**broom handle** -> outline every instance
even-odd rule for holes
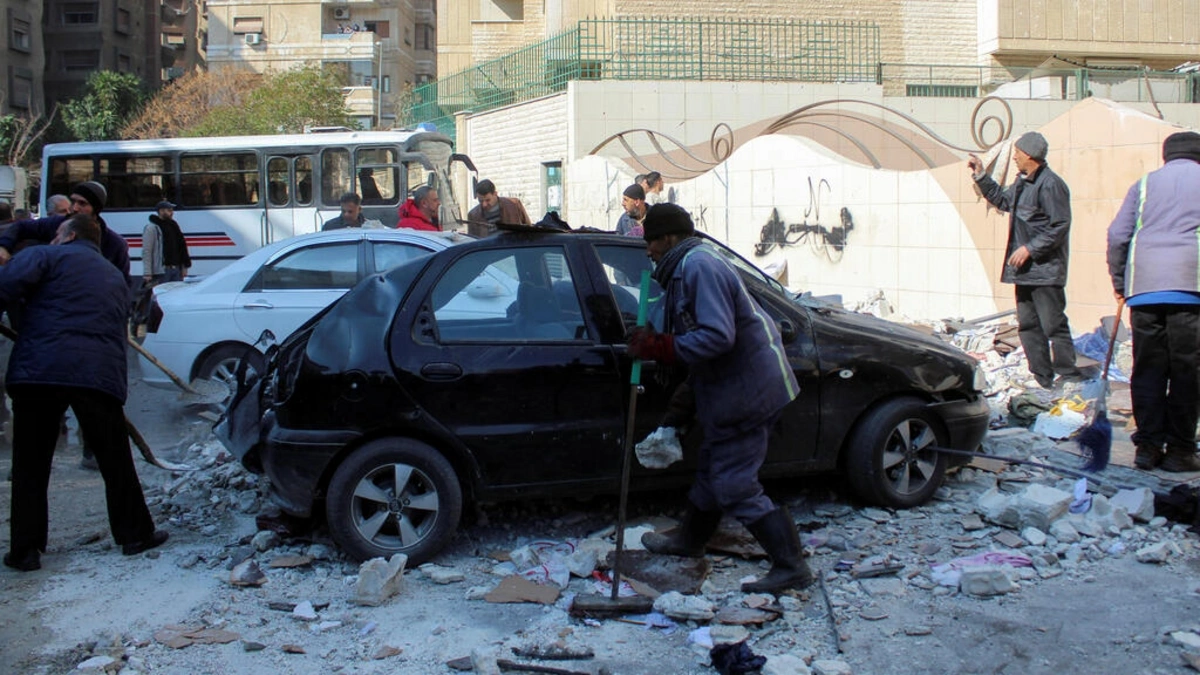
[[[1122,296],[1118,301],[1116,314],[1111,336],[1109,342],[1101,379],[1106,382],[1115,346],[1115,342],[1118,332],[1125,304],[1125,298]]]

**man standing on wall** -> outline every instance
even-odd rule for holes
[[[498,223],[511,224],[532,224],[522,203],[514,198],[498,197],[494,183],[486,178],[478,183],[475,192],[479,204],[468,212],[468,233],[474,236],[481,237],[494,233]]]
[[[1197,245],[1200,223],[1200,133],[1182,132],[1170,135],[1163,143],[1163,167],[1146,175],[1129,190],[1108,232],[1108,264],[1116,298],[1126,298],[1130,307],[1133,344],[1132,401],[1137,430],[1133,435],[1136,467],[1146,470],[1157,468],[1171,472],[1200,471],[1195,439],[1200,389],[1200,255]]]
[[[984,170],[982,161],[973,154],[969,155],[968,166],[982,195],[1000,211],[1010,213],[1009,231],[1001,282],[1015,284],[1015,291],[1019,336],[1026,355],[1028,366],[1040,388],[1051,388],[1055,383],[1055,374],[1061,382],[1079,379],[1072,336],[1065,310],[1065,288],[1068,266],[1069,231],[1071,220],[1070,197],[1068,186],[1045,162],[1049,144],[1039,132],[1027,132],[1014,143],[1013,160],[1019,174],[1015,182],[1006,189],[997,184]]]
[[[438,213],[440,206],[440,199],[435,189],[429,186],[422,186],[413,191],[412,196],[398,208],[400,219],[396,227],[430,231],[437,231],[441,229],[438,224]]]

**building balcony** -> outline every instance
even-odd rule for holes
[[[361,86],[343,87],[347,106],[352,117],[377,117],[378,93],[373,87]]]
[[[352,33],[333,33],[323,34],[316,40],[301,41],[292,37],[281,43],[274,43],[272,34],[264,34],[256,44],[247,43],[244,35],[232,34],[233,43],[220,44],[210,41],[207,52],[212,62],[234,61],[307,62],[375,60],[379,58],[381,46],[378,37],[374,32],[360,31]]]
[[[998,57],[1024,55],[1056,54],[1129,60],[1194,59],[1200,36],[1200,14],[1194,3],[1148,3],[1137,0],[1119,0],[1103,3],[1057,3],[1031,3],[1024,0],[979,0],[978,30],[980,55]]]

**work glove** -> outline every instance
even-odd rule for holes
[[[645,360],[652,360],[669,365],[675,361],[675,353],[672,334],[655,332],[652,327],[638,327],[634,328],[629,334],[626,341],[629,352],[634,357]]]

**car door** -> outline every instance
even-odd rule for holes
[[[535,240],[525,246],[473,249],[445,264],[423,298],[412,325],[412,349],[395,350],[403,386],[421,407],[473,452],[486,486],[510,490],[527,483],[562,484],[614,481],[618,475],[611,470],[620,457],[623,428],[622,384],[611,348],[597,339],[594,325],[581,309],[591,283],[579,274],[580,264],[563,245]],[[508,295],[516,287],[515,300]]]
[[[404,263],[414,258],[433,252],[434,248],[426,242],[419,243],[401,240],[385,239],[377,239],[368,235],[367,239],[369,250],[367,257],[368,265],[365,271],[368,274],[385,271]]]
[[[236,297],[233,312],[237,326],[249,343],[253,343],[268,328],[281,340],[318,312],[345,294],[362,276],[363,239],[361,235],[336,242],[319,243],[285,250],[264,264]]]

